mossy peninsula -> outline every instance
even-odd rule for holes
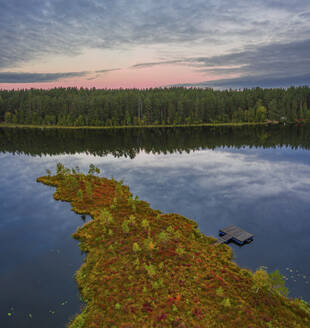
[[[69,324],[69,328],[122,327],[177,327],[196,328],[247,327],[256,328],[260,327],[299,328],[310,327],[310,307],[305,301],[290,299],[283,295],[281,286],[271,280],[265,271],[259,270],[255,273],[241,268],[232,261],[232,250],[226,245],[215,246],[216,239],[204,235],[199,231],[195,222],[177,214],[166,214],[151,208],[147,202],[134,198],[128,187],[121,182],[97,176],[100,171],[91,165],[88,175],[82,174],[77,170],[69,170],[58,164],[57,174],[40,177],[37,181],[57,188],[54,194],[54,199],[70,202],[75,213],[90,215],[93,219],[77,230],[73,235],[80,243],[80,248],[87,254],[84,262],[75,277],[85,306],[80,314]]]

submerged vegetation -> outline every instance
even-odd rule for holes
[[[103,126],[107,127],[159,125],[187,125],[211,123],[280,121],[294,123],[300,121],[310,121],[310,88],[306,86],[286,89],[264,89],[258,88],[252,89],[219,91],[219,90],[193,88],[161,88],[140,90],[136,89],[104,90],[97,89],[57,88],[49,90],[38,89],[24,90],[0,90],[0,122],[5,122],[9,124],[16,124],[62,126]]]
[[[215,239],[204,235],[199,231],[195,222],[177,214],[165,214],[151,208],[148,203],[133,196],[128,187],[119,182],[97,176],[101,172],[92,165],[87,175],[81,174],[78,168],[70,170],[58,163],[56,175],[47,172],[47,176],[38,178],[38,182],[57,187],[54,199],[71,202],[74,212],[82,214],[90,214],[93,219],[75,232],[73,236],[80,241],[80,249],[87,253],[85,261],[75,277],[85,304],[83,310],[70,324],[70,328],[128,327],[215,327],[274,327],[301,328],[310,326],[310,307],[305,301],[288,299],[283,280],[278,271],[268,274],[262,267],[254,273],[240,267],[231,261],[233,251],[226,245],[215,246]]]

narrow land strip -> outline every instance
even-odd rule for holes
[[[133,197],[128,187],[119,182],[94,175],[99,170],[91,166],[89,174],[85,175],[65,168],[59,164],[56,175],[40,177],[37,181],[57,188],[54,199],[70,202],[76,213],[91,215],[93,219],[75,232],[73,236],[80,241],[80,249],[87,253],[85,261],[75,276],[85,305],[84,310],[70,323],[69,328],[96,327],[186,327],[194,328],[249,327],[253,328],[268,327],[304,328],[310,326],[310,309],[308,304],[300,300],[287,299],[262,269],[254,273],[240,267],[231,261],[232,251],[227,245],[214,246],[216,240],[200,233],[195,222],[177,214],[165,214],[151,208],[148,203]]]
[[[26,128],[49,129],[117,129],[140,128],[161,128],[192,127],[206,127],[235,126],[254,126],[259,125],[278,124],[278,122],[245,122],[233,123],[235,122],[227,123],[212,123],[190,124],[176,124],[178,125],[171,124],[159,125],[161,124],[155,125],[135,125],[113,126],[71,126],[49,125],[42,125],[24,124],[4,123],[0,123],[0,128]]]

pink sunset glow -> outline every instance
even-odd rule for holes
[[[241,1],[229,2],[221,0],[166,1],[162,0],[136,1],[124,0],[104,1],[92,0],[74,1],[54,0],[30,1],[25,2],[10,0],[2,5],[0,12],[0,89],[49,88],[57,87],[116,88],[148,88],[181,85],[227,88],[266,86],[306,85],[310,82],[308,54],[310,47],[309,32],[310,24],[309,15],[310,9],[309,1],[299,0],[293,5],[279,1]]]
[[[20,83],[0,84],[1,89],[27,89],[31,88],[48,89],[56,87],[64,87],[105,88],[111,89],[124,88],[150,88],[167,86],[190,83],[197,83],[207,81],[216,80],[220,78],[231,78],[237,75],[219,75],[203,72],[195,68],[188,66],[176,65],[170,65],[166,64],[148,67],[123,69],[106,73],[93,73],[87,76],[65,79],[61,81],[38,83]]]

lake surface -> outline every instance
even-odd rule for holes
[[[216,236],[219,229],[232,224],[238,225],[256,236],[254,242],[241,248],[232,244],[235,260],[241,266],[254,270],[263,265],[270,271],[278,269],[286,278],[291,297],[300,297],[310,302],[310,263],[309,259],[310,243],[310,127],[267,127],[135,129],[111,130],[76,130],[0,129],[0,327],[47,328],[63,327],[80,309],[79,293],[73,276],[84,258],[71,234],[88,219],[72,212],[69,204],[55,201],[52,196],[55,189],[36,183],[36,178],[45,174],[46,168],[55,171],[56,163],[61,162],[68,167],[79,166],[85,173],[92,162],[101,169],[104,176],[123,180],[139,198],[148,201],[152,207],[167,212],[175,212],[195,220],[204,234]]]

